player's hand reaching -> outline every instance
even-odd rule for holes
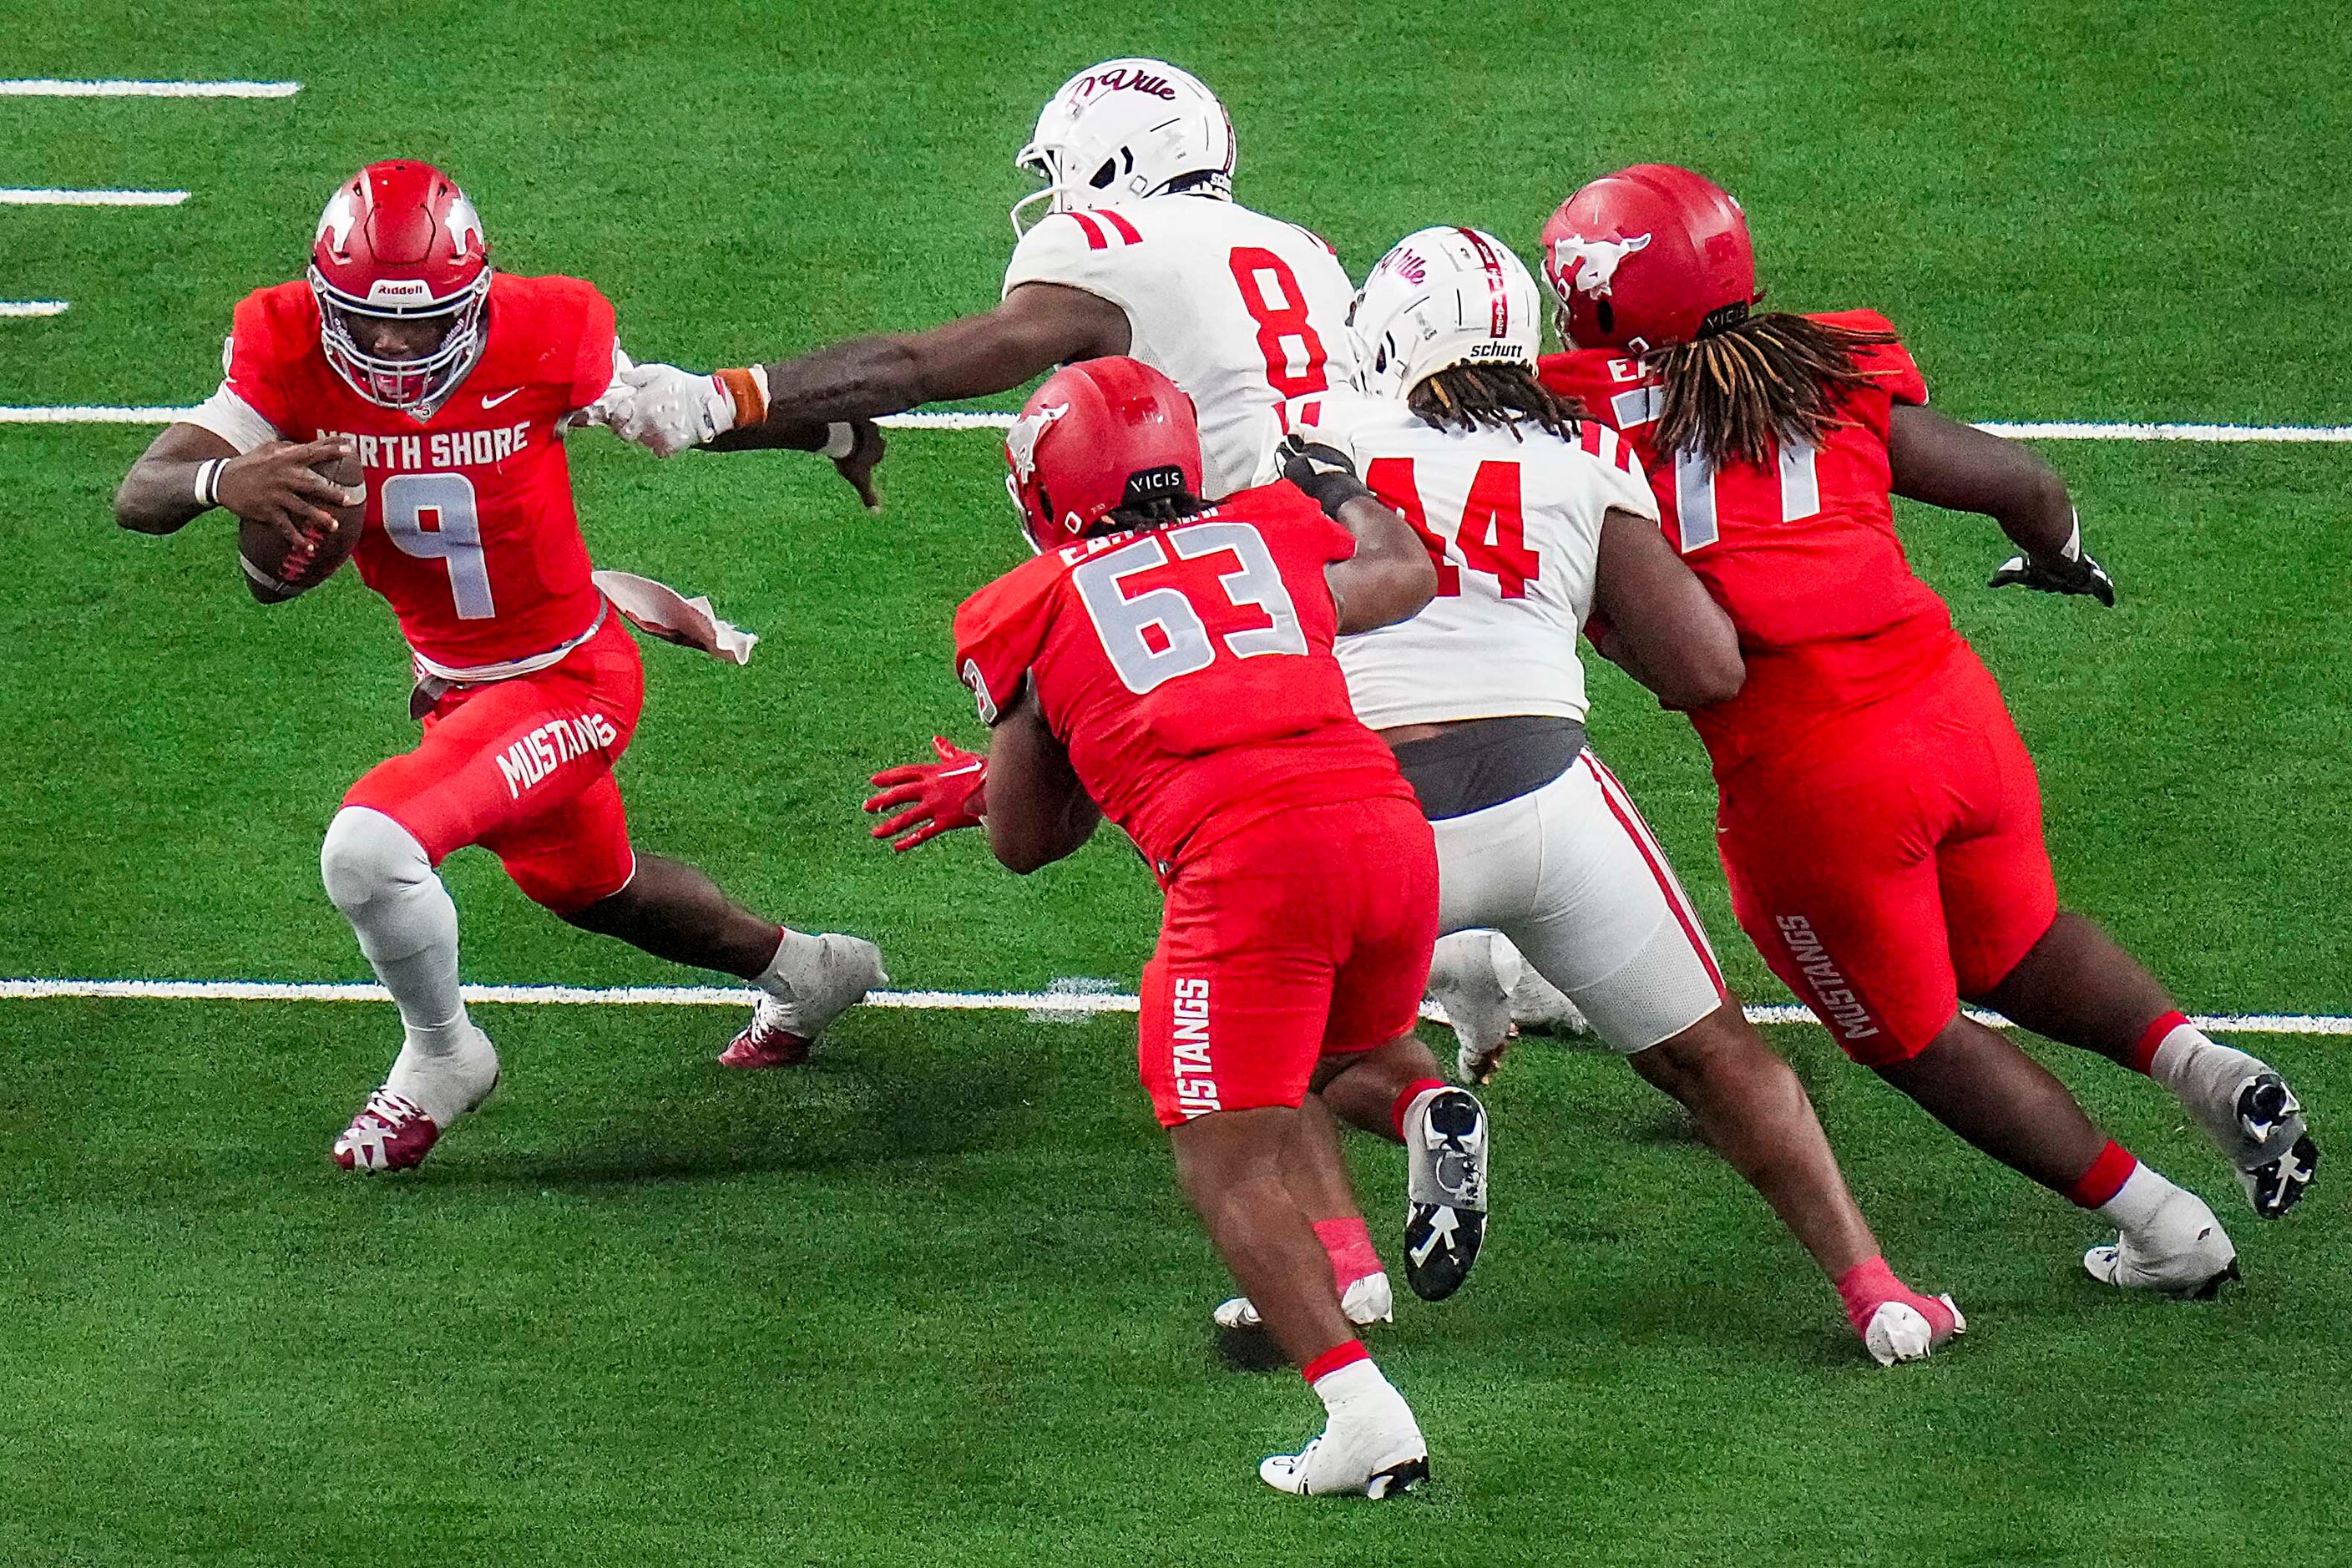
[[[891,839],[893,851],[905,852],[945,832],[979,826],[985,812],[986,758],[961,749],[943,737],[934,736],[932,742],[938,763],[894,767],[873,774],[871,781],[880,790],[863,804],[868,814],[903,808],[870,831],[872,837]]]
[[[218,504],[242,520],[268,526],[284,538],[290,552],[307,552],[315,542],[336,534],[338,523],[327,509],[356,504],[345,489],[315,471],[314,465],[357,455],[351,441],[334,437],[305,443],[269,441],[224,463],[215,482],[214,495]]]
[[[2045,593],[2092,596],[2108,608],[2117,602],[2114,582],[2105,568],[2094,558],[2077,548],[2072,556],[2040,557],[2020,552],[2002,563],[1989,579],[1988,587],[2017,585]]]
[[[854,488],[866,511],[879,513],[881,502],[874,474],[887,453],[887,442],[878,426],[869,419],[856,419],[830,426],[826,449],[842,479]]]
[[[608,417],[614,434],[663,458],[708,442],[735,427],[738,414],[735,398],[720,376],[693,373],[660,362],[627,364],[617,374],[625,390]]]

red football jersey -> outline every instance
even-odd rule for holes
[[[1660,452],[1654,435],[1662,394],[1656,379],[1612,350],[1578,351],[1545,357],[1539,368],[1545,384],[1627,436],[1639,452],[1659,501],[1663,529],[1737,626],[1748,673],[1739,696],[1690,715],[1721,772],[1760,745],[1801,734],[1810,716],[1889,696],[1940,665],[1960,643],[1942,599],[1912,572],[1894,527],[1886,437],[1893,405],[1927,401],[1925,381],[1906,348],[1896,343],[1863,349],[1858,363],[1874,383],[1843,401],[1843,423],[1818,447],[1780,445],[1764,466],[1737,463],[1719,468],[1690,453]],[[1892,331],[1887,319],[1871,310],[1820,314],[1814,320],[1864,331]]]
[[[487,666],[541,654],[587,632],[602,606],[578,524],[559,421],[602,396],[614,374],[615,321],[613,307],[592,284],[568,278],[495,275],[487,303],[487,343],[470,374],[426,420],[362,398],[330,364],[320,344],[319,310],[308,285],[294,281],[253,292],[236,307],[225,384],[287,438],[303,442],[340,432],[354,438],[366,476],[365,527],[353,557],[363,582],[391,602],[409,645],[427,659],[450,668]]]
[[[1353,554],[1354,540],[1295,488],[1280,483],[1242,492],[1178,525],[1096,537],[1026,563],[975,594],[961,606],[955,621],[957,667],[988,723],[1031,682],[1047,726],[1063,743],[1087,792],[1165,874],[1210,818],[1233,826],[1294,805],[1381,797],[1413,798],[1388,747],[1355,718],[1333,647],[1338,614],[1324,569]]]

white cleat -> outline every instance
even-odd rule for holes
[[[1443,1300],[1459,1289],[1481,1251],[1487,1216],[1489,1144],[1487,1117],[1480,1101],[1465,1089],[1446,1087],[1426,1090],[1407,1108],[1402,1122],[1408,1162],[1408,1210],[1404,1241],[1404,1270],[1409,1287],[1423,1300]]]
[[[1883,1302],[1867,1324],[1864,1337],[1867,1351],[1881,1367],[1891,1367],[1900,1363],[1927,1359],[1939,1344],[1966,1332],[1967,1321],[1949,1293],[1937,1298],[1952,1315],[1954,1327],[1944,1342],[1937,1341],[1931,1323],[1922,1312],[1902,1301]]]
[[[1342,1427],[1335,1421],[1297,1454],[1272,1455],[1262,1461],[1259,1473],[1263,1481],[1278,1490],[1297,1495],[1327,1496],[1359,1495],[1376,1500],[1401,1495],[1428,1479],[1430,1469],[1426,1443],[1401,1397],[1394,1415],[1386,1420],[1356,1419]]]
[[[2315,1176],[2320,1157],[2295,1096],[2278,1072],[2266,1068],[2241,1081],[2231,1098],[2230,1117],[2217,1120],[2207,1129],[2235,1169],[2251,1206],[2262,1218],[2278,1218],[2299,1201]]]
[[[804,1062],[815,1040],[835,1018],[887,981],[877,945],[865,939],[838,933],[823,933],[814,972],[788,1000],[763,994],[757,1004],[752,1020],[737,1035],[717,1059],[724,1066],[746,1068],[766,1068]]]
[[[2084,1254],[2084,1266],[2095,1279],[2124,1289],[2150,1291],[2183,1300],[2211,1300],[2226,1281],[2241,1278],[2234,1247],[2208,1205],[2193,1194],[2180,1189],[2168,1197],[2154,1221],[2137,1232],[2119,1235],[2116,1242],[2093,1247]]]
[[[1340,1308],[1350,1322],[1360,1326],[1393,1322],[1393,1293],[1385,1272],[1365,1276],[1351,1283],[1341,1298]],[[1236,1297],[1221,1303],[1212,1314],[1216,1328],[1230,1332],[1263,1329],[1263,1320],[1248,1297]]]

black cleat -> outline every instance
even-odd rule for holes
[[[1488,1142],[1486,1112],[1476,1098],[1465,1089],[1450,1087],[1428,1091],[1407,1111],[1404,1130],[1409,1163],[1409,1201],[1404,1253],[1407,1283],[1419,1298],[1433,1301],[1447,1299],[1461,1287],[1478,1256],[1486,1229]]]

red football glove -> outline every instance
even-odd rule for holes
[[[945,832],[980,826],[985,808],[986,758],[959,748],[944,737],[935,736],[932,742],[939,763],[895,767],[872,774],[871,783],[883,788],[863,804],[866,813],[877,813],[898,807],[905,808],[870,831],[873,837],[893,839],[893,851],[905,852]]]

